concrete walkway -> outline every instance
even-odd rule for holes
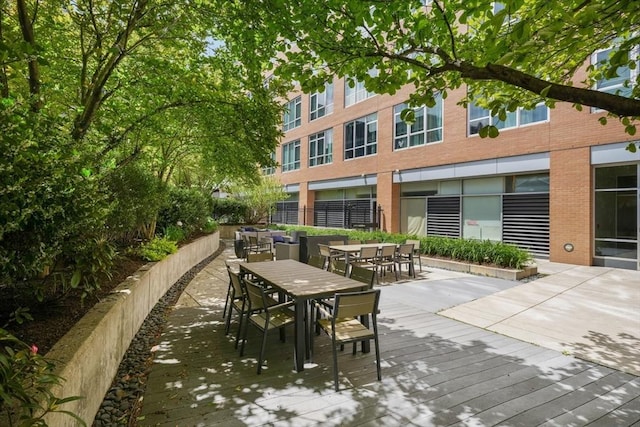
[[[546,276],[440,312],[444,316],[502,334],[591,361],[625,372],[640,375],[640,271],[635,271],[598,267],[589,267],[538,261],[539,272]]]

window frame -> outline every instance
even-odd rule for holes
[[[622,90],[627,89],[631,91],[633,89],[634,83],[640,74],[640,45],[629,51],[630,61],[635,61],[636,65],[635,69],[627,67],[629,75],[628,79],[630,84],[629,88],[625,88],[624,82],[609,86],[601,87],[601,83],[611,81],[615,79],[607,79],[597,80],[592,87],[595,90],[616,95],[628,97],[628,95],[617,93]],[[607,57],[615,50],[615,45],[613,45],[605,48],[596,50],[591,56],[590,61],[593,68],[597,70],[599,66],[598,56],[604,52],[608,52]],[[597,107],[592,107],[591,112],[596,113],[606,111]]]
[[[490,110],[476,105],[472,102],[470,102],[467,108],[467,137],[477,136],[481,128],[492,125],[497,127],[501,131],[531,126],[550,122],[550,109],[542,102],[538,103],[535,108],[530,110],[520,107],[515,111],[511,112],[507,112],[507,120],[505,121],[499,120],[499,117],[490,115]],[[544,107],[546,110],[546,117],[544,120],[532,121],[526,123],[522,123],[522,111],[529,111],[533,112],[540,107]],[[472,108],[476,108],[479,110],[483,110],[487,113],[480,117],[471,118]],[[474,123],[478,122],[483,125],[476,128],[472,133],[472,122]],[[515,114],[515,124],[507,126],[507,125],[514,116]],[[504,127],[496,126],[499,122],[505,123]],[[489,122],[487,124],[483,124],[484,119]]]
[[[317,91],[309,95],[309,120],[310,122],[326,116],[333,112],[334,99],[334,87],[333,82],[327,82],[322,92]],[[324,102],[321,107],[317,107],[321,104],[318,102],[318,98],[322,98]],[[313,107],[315,101],[316,108]]]
[[[429,112],[434,111],[437,107],[428,107],[424,105],[419,107],[413,108],[414,112],[422,111],[422,129],[415,131],[414,127],[418,121],[410,125],[402,121],[401,116],[402,111],[408,107],[407,102],[395,105],[393,109],[393,150],[398,151],[442,142],[444,133],[444,103],[441,94],[437,94],[438,99],[437,106],[439,106],[439,126],[433,128],[429,128]],[[401,122],[405,123],[406,134],[398,136],[397,134],[398,126]],[[424,135],[421,143],[412,143],[412,136]],[[439,138],[429,142],[429,135],[439,131]],[[407,140],[404,144],[399,144],[399,139]]]
[[[283,116],[283,131],[291,130],[301,126],[302,110],[301,104],[302,96],[300,95],[295,98],[287,102]]]
[[[378,116],[376,112],[345,123],[343,127],[344,129],[344,145],[343,156],[344,160],[351,160],[363,157],[372,156],[377,154],[378,134]],[[359,122],[363,122],[363,143],[358,145],[358,134],[358,128],[357,126]],[[370,125],[375,125],[374,139],[370,141],[370,133],[368,130]],[[351,124],[353,127],[353,131],[349,133],[348,128]],[[363,154],[357,155],[358,150],[362,150]],[[351,156],[347,155],[352,152]]]
[[[315,167],[333,163],[333,129],[331,128],[309,135],[308,140],[309,148],[309,167]],[[319,154],[318,148],[322,143],[322,153]]]
[[[301,149],[300,138],[282,145],[281,154],[282,161],[281,164],[281,170],[283,173],[301,169]],[[292,159],[288,158],[292,156]]]

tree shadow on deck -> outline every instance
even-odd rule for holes
[[[445,426],[463,422],[474,425],[536,425],[553,419],[558,425],[585,425],[587,421],[602,420],[603,425],[626,425],[640,420],[640,382],[637,377],[570,357],[429,313],[412,313],[413,308],[394,307],[380,316],[379,325],[383,381],[376,381],[374,353],[352,355],[349,347],[339,356],[340,392],[333,391],[331,341],[325,336],[315,337],[314,363],[307,364],[303,373],[293,371],[293,345],[292,328],[288,331],[286,344],[279,342],[277,333],[272,333],[267,344],[266,367],[261,375],[256,374],[256,359],[259,349],[259,339],[254,327],[250,329],[245,357],[240,358],[233,345],[234,335],[225,336],[221,309],[217,307],[176,309],[159,345],[148,382],[139,425],[245,426],[268,425],[280,426],[329,425],[426,425]]]

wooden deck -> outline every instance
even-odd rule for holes
[[[222,309],[227,284],[223,263],[219,260],[204,272],[190,295],[194,302],[175,309],[158,350],[148,382],[139,425],[144,426],[384,426],[535,426],[626,426],[640,423],[640,378],[494,333],[437,315],[438,310],[459,303],[460,293],[441,290],[441,285],[411,282],[382,287],[379,326],[383,381],[376,381],[374,353],[352,355],[350,346],[339,357],[341,390],[333,391],[331,350],[328,336],[316,336],[314,360],[300,374],[293,370],[293,330],[288,330],[288,341],[282,344],[274,332],[268,342],[266,368],[260,376],[256,374],[256,358],[260,343],[254,330],[250,330],[245,357],[240,358],[233,344],[233,336],[225,336]],[[480,293],[493,291],[478,278],[475,289]]]

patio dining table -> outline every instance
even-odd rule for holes
[[[344,254],[345,262],[347,270],[347,276],[349,276],[350,261],[349,260],[350,256],[360,252],[362,248],[367,247],[375,247],[379,250],[385,246],[391,246],[395,247],[398,246],[394,243],[364,243],[360,244],[334,245],[329,245],[329,249],[333,251],[340,252]]]
[[[295,369],[299,372],[304,370],[304,362],[306,358],[306,345],[311,338],[313,325],[309,324],[305,328],[305,314],[308,308],[308,302],[315,299],[332,297],[336,292],[353,292],[362,290],[364,286],[361,282],[326,271],[291,259],[250,263],[243,262],[239,264],[241,273],[249,273],[259,278],[266,283],[291,298],[294,302],[295,312],[294,359]],[[363,348],[363,351],[367,352],[369,348]]]

